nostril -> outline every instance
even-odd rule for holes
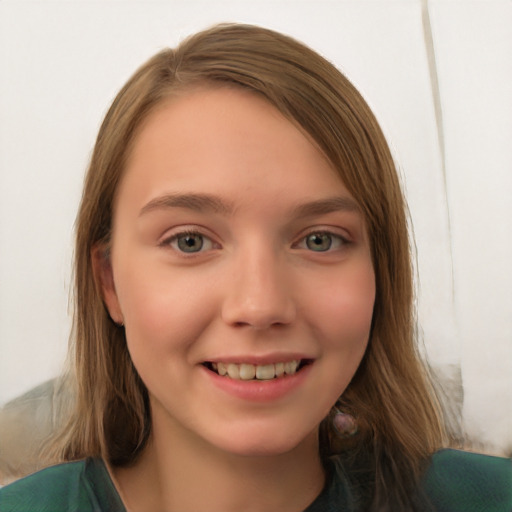
[[[286,286],[279,286],[278,290],[269,290],[260,281],[252,287],[239,285],[230,292],[223,302],[221,315],[224,322],[235,328],[249,327],[259,330],[267,329],[274,326],[281,327],[292,324],[296,314],[295,303],[288,294]],[[278,287],[274,283],[273,288]]]

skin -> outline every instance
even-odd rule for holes
[[[310,138],[263,99],[245,90],[226,88],[199,88],[166,102],[146,120],[134,142],[116,198],[110,259],[106,264],[95,252],[96,269],[102,284],[104,298],[113,320],[124,323],[130,355],[150,395],[152,430],[150,441],[134,467],[113,469],[114,480],[128,508],[135,510],[296,511],[305,509],[321,491],[325,479],[318,451],[318,426],[349,383],[363,357],[368,339],[375,295],[375,281],[363,216],[337,174]],[[285,393],[273,392],[275,380],[241,385],[241,396],[218,385],[221,378],[205,367],[204,362],[275,362],[306,358],[309,364],[294,376],[295,382]],[[186,231],[189,241],[195,252],[186,252]]]

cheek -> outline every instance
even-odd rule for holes
[[[117,276],[117,292],[124,317],[128,346],[134,359],[157,359],[167,352],[185,351],[195,341],[215,312],[215,305],[212,294],[204,285],[198,286],[194,279],[185,279],[178,273],[165,272],[158,269],[139,271],[149,266],[138,266],[137,270],[129,267],[120,270]]]
[[[375,283],[372,269],[371,273],[367,271],[356,272],[344,281],[344,287],[332,286],[328,295],[319,307],[323,307],[324,323],[328,329],[326,339],[325,354],[327,358],[325,369],[325,373],[331,375],[333,380],[324,387],[330,390],[330,404],[334,403],[344,392],[355,374],[363,358],[368,344],[372,322],[375,297]]]
[[[316,297],[315,304],[316,314],[329,334],[328,339],[334,346],[344,350],[352,348],[357,351],[363,344],[363,352],[369,335],[372,321],[375,296],[375,280],[372,267],[368,265],[351,269],[337,278],[333,275],[325,284],[323,293]]]

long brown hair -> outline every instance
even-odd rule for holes
[[[124,86],[109,109],[99,132],[87,175],[76,227],[75,272],[75,302],[73,344],[74,366],[73,379],[76,384],[76,408],[58,442],[60,459],[69,460],[98,455],[116,466],[133,462],[147,441],[151,429],[147,391],[132,364],[126,346],[124,329],[113,322],[103,304],[99,284],[94,278],[92,253],[99,245],[108,249],[111,234],[113,202],[127,156],[141,123],[165,100],[195,85],[220,84],[246,88],[262,96],[311,136],[328,158],[363,211],[370,240],[377,290],[370,341],[364,358],[354,378],[339,400],[338,407],[357,418],[358,434],[346,440],[335,435],[328,417],[321,426],[321,452],[326,455],[341,451],[348,466],[361,473],[376,510],[414,510],[411,492],[418,481],[423,461],[443,443],[443,428],[434,394],[414,343],[415,320],[413,306],[413,289],[406,209],[393,159],[375,117],[357,90],[331,63],[297,41],[275,32],[253,26],[228,24],[216,26],[191,37],[174,49],[165,49],[146,62]]]

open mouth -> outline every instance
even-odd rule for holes
[[[293,375],[300,371],[306,366],[314,361],[310,359],[303,359],[262,365],[256,365],[248,363],[240,363],[204,362],[203,365],[209,370],[223,377],[232,378],[230,379],[247,381],[254,380],[270,380],[282,378]]]

